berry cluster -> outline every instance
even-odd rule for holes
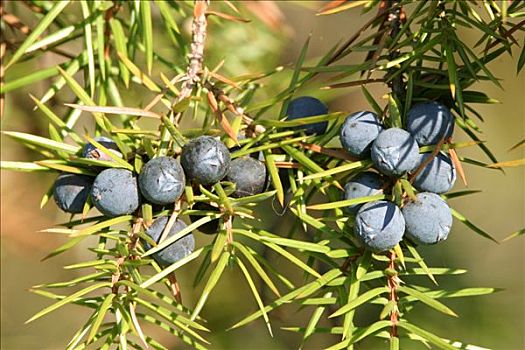
[[[344,198],[348,200],[389,193],[395,180],[408,174],[419,193],[412,200],[408,199],[400,208],[392,202],[383,200],[347,206],[347,212],[355,216],[355,232],[365,246],[374,251],[384,251],[392,248],[403,239],[404,234],[417,243],[430,244],[446,239],[452,223],[452,219],[449,207],[439,194],[449,191],[456,179],[455,169],[450,159],[444,154],[419,153],[419,146],[436,145],[442,140],[450,138],[453,130],[453,117],[445,107],[435,102],[416,104],[408,114],[407,131],[399,128],[385,128],[375,113],[364,111],[349,115],[341,126],[340,139],[342,145],[352,156],[360,159],[371,158],[377,172],[369,171],[359,173],[345,184]],[[235,187],[230,196],[238,198],[265,192],[269,183],[269,175],[260,153],[231,160],[230,151],[236,151],[235,147],[229,150],[222,142],[212,136],[200,136],[188,142],[182,149],[179,160],[165,156],[155,157],[146,162],[138,176],[128,169],[110,168],[101,171],[94,180],[90,176],[71,174],[60,174],[55,182],[54,198],[59,208],[70,213],[82,213],[88,197],[103,215],[110,217],[130,214],[136,211],[143,202],[159,207],[177,202],[184,192],[186,184],[209,187],[222,180],[233,183]],[[327,114],[329,109],[320,101],[312,97],[299,97],[290,102],[287,109],[287,120]],[[194,248],[194,239],[191,233],[152,256],[161,265],[171,264],[190,254]],[[146,232],[158,244],[168,223],[168,218],[164,216],[156,219]],[[84,158],[111,161],[112,157],[88,142],[81,153]],[[299,126],[306,135],[323,134],[329,125],[325,121]],[[99,137],[94,140],[119,157],[123,157],[116,143],[105,137]],[[199,227],[200,231],[206,234],[214,234],[218,231],[219,220],[215,219]],[[186,228],[185,223],[178,218],[167,233],[168,238]],[[203,202],[196,202],[191,209],[202,211],[218,211],[218,208]],[[199,219],[199,215],[188,215],[193,223]],[[150,248],[150,244],[145,243],[145,248]]]
[[[54,186],[54,200],[63,211],[70,213],[82,213],[86,202],[90,198],[95,207],[105,216],[113,217],[134,213],[142,203],[149,203],[157,207],[172,204],[179,200],[184,191],[187,182],[196,185],[210,186],[224,179],[235,184],[235,190],[231,195],[235,197],[243,197],[257,194],[266,190],[267,178],[266,168],[261,161],[248,157],[242,157],[232,160],[228,149],[221,141],[209,136],[201,136],[190,141],[183,147],[179,161],[172,157],[162,156],[150,159],[142,168],[138,176],[129,170],[118,168],[108,168],[100,172],[94,179],[89,176],[65,173],[58,176]],[[156,261],[162,265],[169,265],[190,254],[194,248],[194,238],[191,233],[153,255]],[[155,220],[145,232],[158,244],[168,223],[168,217],[162,216]],[[84,148],[82,154],[84,158],[110,161],[113,159],[89,142]],[[115,142],[105,137],[99,137],[94,139],[112,153],[122,157]],[[218,230],[218,218],[198,228],[205,234],[215,234]],[[187,225],[178,218],[171,227],[167,237],[174,235],[184,229]],[[197,202],[193,208],[197,210],[219,210],[208,203]],[[190,220],[195,221],[201,217],[190,214]],[[145,243],[146,250],[152,247]]]
[[[340,139],[343,146],[352,156],[360,159],[371,158],[374,167],[379,173],[370,171],[360,173],[350,179],[345,186],[344,199],[350,200],[362,197],[385,194],[392,191],[392,185],[399,178],[407,175],[415,189],[419,191],[414,198],[398,203],[402,208],[390,201],[382,200],[369,202],[363,205],[358,204],[347,207],[347,212],[355,215],[355,233],[366,247],[377,252],[388,250],[394,247],[406,236],[417,244],[433,244],[446,239],[450,231],[452,223],[452,215],[447,203],[438,195],[450,191],[456,179],[456,171],[451,159],[444,153],[419,153],[419,146],[436,146],[451,137],[454,125],[453,117],[447,108],[436,102],[426,102],[414,105],[409,111],[407,119],[407,130],[393,127],[386,129],[375,113],[365,111],[352,114],[347,117],[340,130]]]

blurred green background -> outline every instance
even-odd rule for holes
[[[68,219],[50,202],[43,210],[39,209],[40,198],[53,182],[54,175],[26,174],[1,171],[1,348],[6,350],[31,349],[61,349],[89,314],[77,306],[68,306],[29,325],[24,325],[25,320],[51,302],[46,299],[29,293],[28,289],[35,284],[72,279],[78,276],[76,272],[63,270],[62,266],[90,257],[83,247],[44,262],[39,261],[51,249],[63,242],[63,237],[36,232]],[[456,319],[439,314],[419,305],[410,316],[411,322],[440,335],[495,349],[510,350],[525,350],[525,238],[519,238],[497,245],[475,234],[460,223],[456,221],[448,241],[422,250],[429,265],[469,269],[469,274],[438,279],[442,287],[496,287],[504,290],[494,295],[444,301],[461,316]],[[223,73],[228,76],[271,69],[278,65],[290,66],[296,60],[302,45],[311,31],[313,37],[308,57],[313,59],[325,53],[339,40],[349,37],[368,17],[354,10],[331,16],[316,16],[314,9],[319,7],[319,2],[278,2],[272,21],[265,24],[253,14],[270,8],[257,8],[249,14],[255,21],[247,25],[210,21],[206,61],[210,68],[225,58]],[[213,349],[293,349],[300,345],[299,335],[278,330],[280,326],[304,326],[309,314],[288,306],[271,314],[275,336],[270,338],[261,319],[246,327],[230,332],[223,331],[242,317],[256,310],[256,305],[245,282],[235,269],[226,273],[206,305],[203,314],[213,332],[210,337]],[[509,234],[525,226],[525,168],[509,168],[504,172],[465,165],[469,189],[483,190],[478,194],[451,200],[452,206],[500,240]],[[504,57],[491,65],[495,76],[502,79],[503,90],[486,83],[475,86],[502,103],[493,105],[480,105],[478,109],[486,120],[482,137],[500,161],[525,157],[525,147],[509,152],[510,147],[525,137],[525,75],[516,76],[516,58]],[[46,128],[28,95],[41,96],[49,85],[49,80],[22,90],[7,94],[5,113],[1,120],[1,129],[46,134]],[[328,91],[307,91],[329,101],[330,110],[352,112],[369,107],[357,87]],[[193,306],[202,286],[194,290],[191,283],[198,264],[189,264],[178,275],[185,302]],[[31,160],[36,155],[2,136],[1,154],[2,160]],[[57,64],[56,57],[48,56],[43,59],[26,62],[7,74],[6,80],[25,72]],[[268,205],[261,208],[263,220],[271,227],[276,220],[284,233],[294,220],[291,216],[276,217]],[[161,50],[176,61],[182,59],[167,42],[160,28],[156,28],[156,45],[167,45]],[[124,98],[128,106],[135,107],[146,104],[152,97],[132,91]],[[268,81],[264,90],[268,97],[286,85],[289,73],[285,71],[283,79]],[[315,335],[306,348],[317,349],[334,342],[329,336]],[[459,150],[461,155],[488,161],[477,148]],[[389,344],[371,341],[359,345],[358,349],[386,348]],[[161,342],[180,348],[177,340],[165,334],[159,334]],[[376,85],[369,88],[379,99],[386,91],[384,87]],[[378,315],[375,309],[366,310],[359,315],[363,320]],[[474,42],[478,37],[472,33],[461,33],[465,40]],[[56,105],[69,101],[66,93],[57,99]],[[460,132],[455,132],[455,141],[467,140]],[[298,271],[289,270],[297,281],[302,277]],[[197,245],[210,238],[198,235]],[[455,190],[464,189],[464,185],[458,181]],[[158,68],[152,75],[158,77]],[[408,348],[417,348],[412,342]]]

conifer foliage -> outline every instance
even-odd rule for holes
[[[42,199],[41,206],[53,201],[72,219],[44,231],[67,235],[68,241],[48,254],[46,259],[67,252],[92,236],[91,259],[66,266],[83,272],[74,280],[35,286],[31,291],[51,300],[49,306],[29,318],[29,323],[71,303],[93,310],[83,326],[71,337],[66,349],[168,348],[143,330],[146,324],[158,327],[198,350],[208,348],[208,326],[200,315],[214,289],[231,270],[250,287],[258,311],[232,322],[232,330],[262,318],[272,336],[272,311],[290,303],[311,311],[307,324],[290,324],[285,330],[302,333],[302,347],[312,336],[338,335],[330,349],[350,348],[372,336],[386,339],[391,349],[406,348],[401,344],[414,341],[444,349],[457,349],[458,340],[429,332],[425,324],[413,324],[411,311],[417,303],[453,317],[458,315],[446,305],[446,299],[494,293],[494,288],[440,289],[436,279],[465,272],[451,267],[429,267],[418,250],[421,244],[435,244],[447,238],[452,225],[463,224],[480,237],[496,240],[453,208],[452,198],[468,195],[474,191],[450,191],[457,178],[467,182],[462,163],[498,169],[523,161],[499,163],[491,151],[479,138],[483,117],[472,104],[496,102],[473,85],[485,81],[502,87],[488,66],[502,55],[515,55],[518,74],[525,63],[525,45],[517,43],[523,37],[525,6],[524,1],[432,1],[398,0],[328,1],[318,14],[324,16],[356,10],[368,19],[362,28],[346,26],[343,39],[315,62],[306,58],[311,40],[307,39],[294,65],[229,77],[228,60],[210,68],[206,57],[218,49],[207,41],[213,28],[215,38],[222,36],[220,24],[234,22],[240,31],[250,26],[261,32],[270,30],[246,17],[253,13],[271,25],[270,3],[190,1],[23,1],[2,7],[2,78],[2,108],[5,94],[49,79],[51,86],[40,96],[30,96],[35,106],[35,115],[49,123],[47,137],[14,131],[2,132],[39,154],[33,162],[2,160],[2,168],[16,171],[57,173],[57,180]],[[369,111],[331,111],[317,92],[359,86],[369,103]],[[264,202],[280,207],[297,220],[287,236],[277,234],[259,219]],[[189,306],[183,298],[176,275],[186,264],[196,264],[197,303]],[[63,63],[36,71],[19,71],[16,67],[49,54],[61,56]],[[19,7],[32,11],[40,20],[31,29],[7,10]],[[367,304],[381,307],[371,324],[359,324],[354,316]],[[463,147],[480,147],[487,159],[470,159],[459,155]],[[285,263],[304,273],[301,283],[293,283],[280,266]],[[369,93],[369,84],[385,84],[390,92],[382,99]],[[131,90],[137,96],[152,96],[145,105],[122,102]],[[471,47],[461,38],[460,29],[475,31],[479,40]],[[204,233],[212,236],[210,244],[198,246],[194,237]],[[363,60],[352,65],[340,61],[365,52]],[[66,110],[52,103],[66,90]],[[462,131],[472,140],[456,143],[453,134]],[[168,47],[158,45],[157,26],[161,27]],[[260,283],[273,295],[269,301],[261,294]],[[331,327],[321,326],[321,319],[329,319]],[[264,251],[279,257],[277,265]],[[70,54],[70,47],[82,47],[78,53]],[[186,36],[184,23],[192,23]],[[424,278],[435,284],[426,288]],[[308,88],[311,96],[300,93]]]

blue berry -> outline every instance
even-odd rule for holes
[[[82,213],[84,205],[89,195],[94,179],[91,177],[83,175],[71,174],[64,173],[60,175],[55,179],[53,196],[57,206],[65,212],[70,213]]]
[[[288,105],[286,113],[287,117],[287,120],[293,120],[308,117],[327,114],[328,110],[327,106],[322,102],[316,98],[308,96],[304,96],[292,99]],[[294,128],[297,129],[303,129],[307,135],[318,134],[322,134],[326,131],[328,124],[326,121],[303,125]]]
[[[371,153],[372,160],[376,168],[383,174],[393,176],[400,176],[407,172],[412,170],[417,166],[419,159],[419,150],[416,142],[407,131],[399,128],[390,128],[381,132],[372,144]]]
[[[386,201],[375,201],[364,204],[359,210],[356,216],[355,223],[355,231],[357,235],[363,243],[365,247],[375,252],[382,252],[393,248],[402,240],[405,229],[405,221],[399,209],[394,203]]]
[[[450,209],[446,202],[438,195],[430,192],[421,192],[416,195],[416,201],[410,201],[403,207],[402,212],[406,222],[406,235],[418,244],[434,244],[447,238],[452,225],[452,217]]]
[[[208,185],[213,184],[223,179],[230,167],[230,154],[227,148],[221,141],[209,136],[201,136],[185,144],[183,148],[181,156],[181,164],[188,179],[192,182],[197,184]]]
[[[372,172],[363,172],[351,179],[347,182],[344,188],[344,199],[347,200],[376,195],[384,193],[382,188],[384,184],[379,174]],[[363,204],[355,204],[345,207],[348,213],[355,214]]]
[[[159,265],[164,266],[170,265],[182,259],[192,253],[195,247],[195,242],[193,234],[191,233],[179,239],[165,248],[151,255]],[[151,226],[145,231],[157,244],[160,243],[160,239],[165,228],[168,222],[168,216],[163,216],[156,219]],[[173,224],[165,239],[168,239],[186,228],[187,226],[182,220],[177,219]],[[152,248],[148,243],[144,243],[145,249],[148,250]]]
[[[142,195],[149,201],[155,204],[161,205],[165,205],[176,202],[184,191],[185,181],[184,171],[178,161],[173,158],[167,157],[157,157],[147,162],[142,169],[139,178],[139,185]]]
[[[140,204],[139,193],[136,176],[129,170],[117,168],[109,168],[99,173],[95,180],[91,192],[91,197],[96,208],[103,214],[111,217],[130,214],[136,210]]]
[[[450,190],[454,185],[456,178],[456,171],[454,166],[449,157],[442,153],[438,153],[416,176],[413,182],[414,187],[418,190],[436,193],[444,193]],[[420,164],[426,161],[431,155],[430,153],[425,153],[420,155]]]
[[[443,138],[448,139],[452,135],[454,128],[454,118],[447,107],[437,102],[425,102],[416,104],[409,110],[407,120],[407,129],[413,136],[420,146],[427,145],[435,145]]]
[[[82,153],[82,157],[89,159],[108,161],[112,161],[112,158],[90,143],[87,143],[84,147]],[[114,141],[106,137],[102,136],[100,137],[95,137],[94,140],[96,141],[119,157],[123,157],[117,145]]]
[[[268,182],[267,172],[264,163],[249,157],[241,157],[233,160],[230,166],[230,170],[226,176],[225,180],[233,183],[236,185],[236,189],[232,194],[232,196],[237,198],[254,195],[263,192]]]
[[[376,114],[368,111],[362,111],[348,115],[340,129],[340,140],[343,147],[354,157],[363,158],[368,156],[373,142],[384,129]]]

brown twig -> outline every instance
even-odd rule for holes
[[[193,16],[192,29],[192,40],[190,48],[189,61],[187,68],[183,85],[179,95],[173,102],[172,106],[189,97],[194,87],[200,80],[200,73],[202,70],[203,62],[204,46],[207,33],[207,21],[206,14],[209,4],[209,0],[195,0],[195,4]],[[179,112],[175,117],[174,124],[178,125],[183,114]]]
[[[192,41],[190,47],[189,61],[186,72],[183,78],[184,82],[180,93],[172,103],[172,107],[174,107],[183,100],[189,97],[194,87],[200,80],[200,74],[203,64],[204,50],[204,46],[207,33],[207,21],[206,12],[209,5],[209,0],[194,0],[195,3],[192,26]],[[177,127],[182,117],[182,112],[179,112],[174,115],[170,116],[170,119]]]
[[[130,253],[128,256],[119,256],[116,261],[117,269],[113,274],[111,278],[111,285],[112,293],[118,294],[118,287],[117,283],[121,280],[122,274],[121,267],[126,260],[136,260],[138,256],[131,254],[131,253],[136,247],[138,243],[138,234],[143,224],[143,218],[138,218],[134,224],[130,233],[129,234],[128,250]]]
[[[115,272],[113,274],[111,278],[111,285],[112,293],[114,294],[118,294],[118,288],[119,290],[117,283],[120,279],[121,277],[121,265],[125,262],[126,258],[122,256],[121,256],[117,258],[117,268]]]
[[[399,0],[389,0],[389,5],[388,22],[391,28],[390,32],[390,36],[393,40],[399,33],[401,24],[406,21],[406,15],[403,9],[399,4]],[[398,99],[398,100],[402,100],[405,93],[405,86],[402,75],[398,74],[396,77],[389,82],[389,86],[394,94]],[[400,56],[401,54],[400,50],[398,49],[389,53],[389,59],[393,60]],[[393,68],[386,74],[390,75],[396,70]]]
[[[389,300],[395,304],[390,314],[391,328],[391,337],[398,337],[397,328],[399,313],[397,306],[397,288],[399,285],[399,278],[396,274],[392,276],[388,276],[388,282],[387,280],[389,291]],[[396,266],[395,264],[396,254],[394,251],[391,251],[390,256],[388,267],[390,269],[395,270]]]
[[[204,44],[207,32],[207,27],[206,14],[209,13],[208,8],[209,4],[209,0],[195,0],[194,17],[192,27],[192,38],[191,51],[189,57],[189,64],[185,75],[186,79],[179,95],[172,105],[174,105],[186,98],[189,97],[194,86],[200,81],[203,65],[203,60]],[[259,125],[254,125],[254,119],[247,115],[242,107],[236,105],[234,101],[221,89],[208,81],[203,85],[211,94],[207,95],[210,106],[218,116],[219,121],[222,121],[221,124],[230,137],[236,140],[236,135],[232,135],[229,125],[223,113],[218,106],[218,101],[223,102],[228,110],[241,117],[243,121],[253,133],[264,132],[265,128]],[[237,84],[232,81],[225,78],[214,72],[207,72],[214,78],[237,88]],[[179,123],[183,113],[178,113],[175,119],[175,126]]]
[[[180,291],[180,287],[177,280],[174,272],[171,272],[167,277],[170,283],[170,286],[171,292],[173,296],[178,303],[182,304],[182,296]]]
[[[397,288],[399,285],[400,280],[396,273],[388,276],[387,283],[389,290],[389,301],[394,304],[390,313],[391,329],[391,338],[398,338],[398,333],[397,327],[399,316],[399,311],[397,305]],[[388,23],[390,26],[390,36],[393,40],[399,33],[401,24],[406,20],[406,15],[398,0],[388,0]],[[405,84],[402,75],[398,74],[395,78],[390,81],[388,85],[396,98],[400,101],[404,99],[405,91]],[[392,250],[390,253],[390,258],[388,266],[390,270],[396,271],[396,266],[395,262],[396,258],[396,253]],[[389,59],[392,60],[396,59],[401,53],[399,49],[389,52]],[[387,76],[395,72],[395,68],[392,68],[387,72]],[[435,147],[439,151],[444,140],[441,140],[440,144]],[[412,179],[413,180],[422,167],[420,166],[414,175]]]
[[[188,65],[184,76],[180,77],[179,81],[184,81],[180,92],[172,104],[173,107],[183,100],[190,97],[194,87],[200,80],[200,74],[202,70],[202,66],[207,24],[206,16],[206,12],[209,5],[209,0],[195,0],[195,4],[193,16],[192,29],[192,39]],[[182,303],[182,297],[179,284],[173,272],[167,275],[169,283],[169,287],[174,298],[180,303]],[[180,201],[175,204],[174,210],[161,236],[160,242],[166,237],[177,218],[181,206]],[[175,125],[179,125],[182,114],[180,112],[175,115],[171,112],[170,119]],[[106,16],[113,16],[116,11],[106,12]],[[150,105],[156,103],[155,98]],[[162,98],[162,93],[159,98],[158,99]]]
[[[111,45],[110,46],[109,40],[111,33],[110,21],[120,9],[122,7],[121,6],[120,2],[114,2],[112,6],[107,10],[105,11],[104,18],[105,27],[104,30],[104,40],[105,44],[104,51],[104,58],[107,59],[109,58]]]

